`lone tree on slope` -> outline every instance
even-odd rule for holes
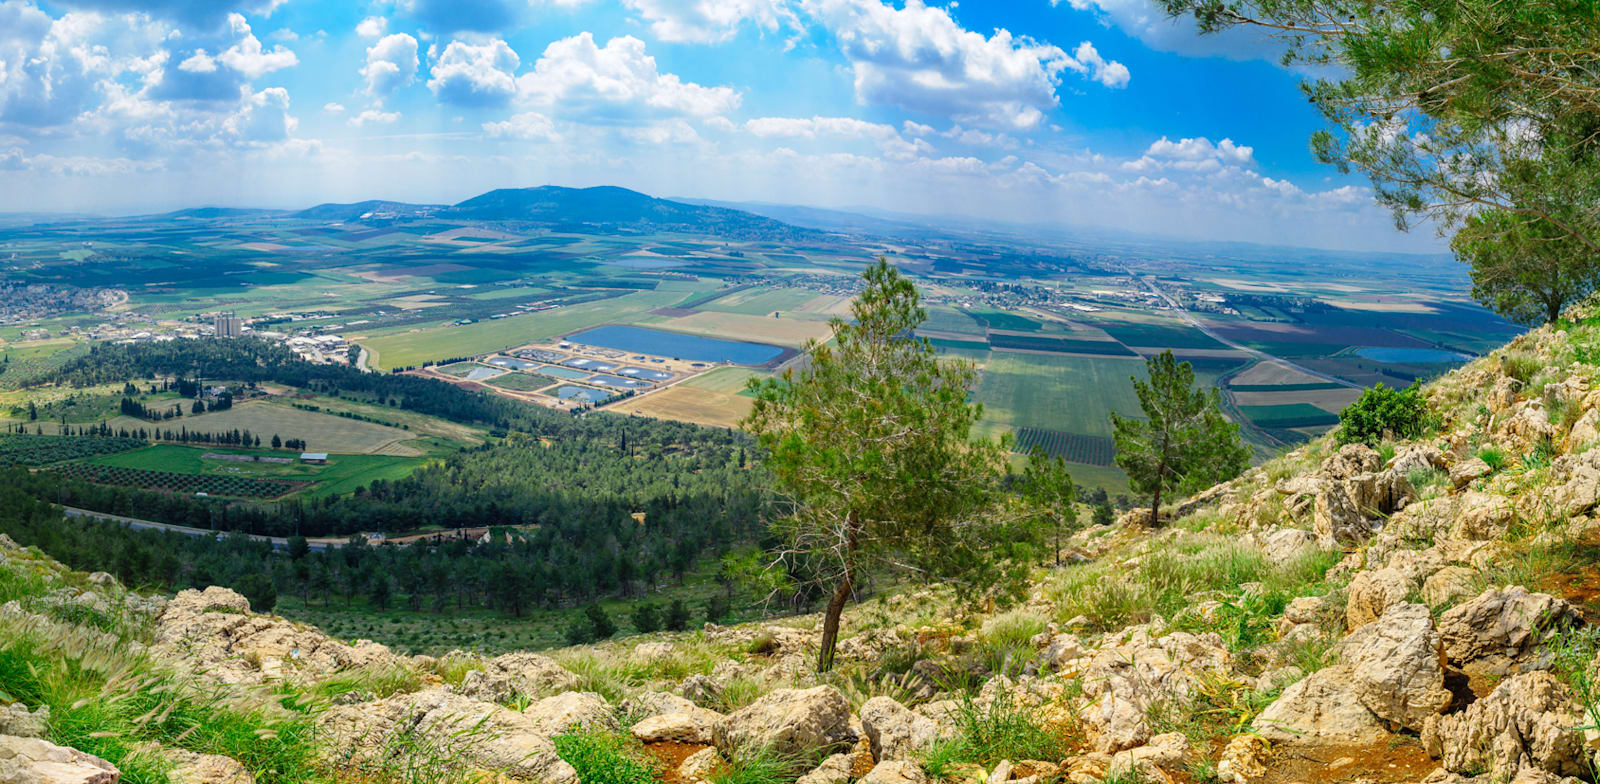
[[[1151,526],[1158,525],[1160,503],[1164,493],[1180,489],[1191,491],[1235,477],[1248,465],[1250,450],[1240,439],[1238,426],[1227,421],[1220,412],[1218,390],[1195,388],[1192,364],[1176,361],[1170,350],[1147,360],[1148,382],[1132,379],[1145,419],[1130,418],[1111,412],[1116,450],[1115,463],[1127,473],[1134,492],[1151,494]]]
[[[833,342],[807,344],[808,366],[751,386],[757,402],[743,424],[769,453],[763,463],[788,503],[787,515],[774,526],[784,543],[778,557],[794,578],[829,591],[817,670],[831,669],[843,609],[866,578],[875,572],[895,570],[929,581],[940,580],[962,585],[976,595],[1026,568],[1008,555],[1028,531],[1011,524],[1007,515],[988,513],[994,508],[1007,455],[998,443],[970,437],[982,407],[967,401],[977,377],[971,363],[940,360],[930,342],[912,336],[927,315],[913,284],[882,259],[864,272],[865,289],[852,304],[852,320],[833,319]]]

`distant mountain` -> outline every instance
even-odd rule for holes
[[[678,202],[743,211],[771,218],[794,225],[825,231],[892,236],[912,235],[925,236],[930,228],[942,225],[942,221],[928,217],[884,212],[879,217],[861,212],[762,202],[731,202],[694,198],[678,198]]]
[[[380,200],[368,200],[354,203],[324,203],[295,213],[289,217],[311,220],[340,221],[354,221],[364,217],[381,216],[390,219],[420,217],[429,216],[445,208],[446,205],[427,204],[417,204]]]
[[[620,187],[607,186],[577,189],[553,186],[494,190],[440,211],[438,217],[465,220],[531,223],[581,230],[599,229],[643,232],[661,231],[710,234],[738,239],[776,239],[810,235],[812,231],[745,211],[660,199]]]

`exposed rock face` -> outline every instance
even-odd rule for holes
[[[908,759],[940,737],[942,730],[938,722],[913,712],[891,698],[880,696],[868,700],[860,710],[860,719],[866,735],[870,742],[874,758],[880,761]]]
[[[1144,745],[1152,735],[1145,717],[1153,706],[1170,701],[1187,702],[1196,692],[1198,674],[1204,671],[1225,676],[1232,671],[1231,657],[1218,635],[1211,633],[1200,635],[1178,632],[1153,638],[1148,627],[1133,627],[1117,639],[1108,640],[1096,654],[1082,677],[1084,694],[1092,700],[1079,715],[1090,730],[1095,750],[1108,753]]]
[[[1379,717],[1409,729],[1420,730],[1426,720],[1444,710],[1451,703],[1452,695],[1445,689],[1441,645],[1428,608],[1420,604],[1398,604],[1388,609],[1380,619],[1357,630],[1346,638],[1341,662],[1350,668],[1353,690],[1360,703]]]
[[[43,704],[33,711],[18,703],[0,705],[0,735],[28,738],[41,738],[45,735],[50,715],[50,708]]]
[[[646,718],[633,725],[631,729],[632,735],[641,742],[652,743],[668,741],[697,745],[709,745],[712,740],[712,727],[715,720],[705,721],[700,714],[686,712],[663,714]],[[719,718],[719,714],[711,714]]]
[[[1119,752],[1114,756],[1108,768],[1109,775],[1114,778],[1147,781],[1157,781],[1170,780],[1165,771],[1179,768],[1190,752],[1189,740],[1181,733],[1167,733],[1153,737],[1147,745]]]
[[[198,754],[179,749],[162,749],[158,752],[175,766],[168,774],[168,784],[254,784],[254,778],[246,768],[237,761],[226,756],[211,754]]]
[[[1460,713],[1429,718],[1421,736],[1430,756],[1439,758],[1444,769],[1458,773],[1488,772],[1497,780],[1505,780],[1522,769],[1531,768],[1559,775],[1575,775],[1587,772],[1583,735],[1572,728],[1582,725],[1584,716],[1565,685],[1549,672],[1540,671],[1517,675],[1500,684],[1490,695],[1473,703]]]
[[[1362,704],[1356,691],[1353,669],[1348,666],[1341,665],[1322,669],[1285,689],[1281,696],[1257,716],[1253,726],[1258,734],[1272,742],[1294,742],[1359,745],[1380,742],[1389,734],[1378,717]]]
[[[469,671],[456,690],[464,696],[485,701],[503,703],[518,697],[536,699],[541,696],[575,689],[579,682],[578,677],[549,658],[538,654],[518,652],[503,655],[486,661],[482,670]]]
[[[1374,571],[1359,572],[1351,582],[1347,591],[1346,620],[1347,628],[1353,630],[1378,619],[1389,607],[1403,602],[1415,586],[1411,579],[1397,569],[1384,568]]]
[[[1249,784],[1264,777],[1267,772],[1271,756],[1271,747],[1265,739],[1257,735],[1240,735],[1231,739],[1222,752],[1217,763],[1216,771],[1218,780],[1232,784]]]
[[[229,589],[213,586],[203,591],[183,590],[169,603],[158,621],[155,647],[188,658],[208,676],[224,682],[260,682],[268,679],[322,676],[345,669],[396,663],[397,659],[387,647],[364,640],[351,646],[335,641],[314,628],[303,627],[280,618],[249,614],[248,600]]]
[[[1555,487],[1541,498],[1531,499],[1537,508],[1529,511],[1541,512],[1549,519],[1571,518],[1594,508],[1600,501],[1600,450],[1590,450],[1579,454],[1559,456],[1551,465],[1550,476]]]
[[[578,784],[576,771],[558,756],[549,737],[567,728],[562,722],[581,718],[584,712],[577,702],[555,703],[531,714],[520,714],[489,703],[472,700],[440,687],[359,705],[333,707],[321,717],[321,726],[333,738],[333,747],[359,760],[381,755],[389,741],[412,733],[459,749],[467,762],[488,770],[503,771],[509,775],[541,784]]]
[[[816,768],[799,778],[795,784],[844,784],[849,780],[853,763],[853,755],[845,754],[835,754],[827,758]]]
[[[1510,586],[1501,590],[1487,589],[1477,597],[1448,611],[1439,619],[1438,630],[1449,660],[1467,673],[1497,677],[1504,677],[1536,666],[1541,656],[1540,647],[1551,630],[1577,622],[1580,616],[1576,608],[1562,600],[1546,594],[1530,592],[1521,586]]]
[[[0,784],[117,784],[121,775],[117,768],[102,759],[71,748],[61,746],[36,738],[21,738],[13,736],[0,736]]]
[[[1453,486],[1459,489],[1465,487],[1475,480],[1492,474],[1493,470],[1486,462],[1479,458],[1474,458],[1458,462],[1449,469],[1449,476]]]
[[[902,760],[895,760],[879,763],[867,775],[860,780],[860,784],[925,784],[927,779],[920,765],[913,762]]]
[[[1474,569],[1460,566],[1447,566],[1427,577],[1423,584],[1422,591],[1424,599],[1430,606],[1437,607],[1445,606],[1471,595],[1477,573]]]
[[[1312,532],[1299,529],[1280,529],[1267,536],[1262,542],[1263,553],[1269,562],[1276,564],[1284,564],[1291,563],[1317,550],[1317,538]]]
[[[770,748],[781,754],[809,754],[846,745],[854,739],[849,727],[850,711],[848,701],[835,689],[826,685],[804,690],[784,689],[769,693],[752,704],[721,719],[713,727],[714,744],[727,756],[741,749]]]

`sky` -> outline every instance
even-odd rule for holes
[[[1278,66],[1276,43],[1246,30],[1201,37],[1186,20],[1168,20],[1143,0],[622,0],[0,0],[0,210],[134,214],[205,205],[289,208],[370,198],[450,204],[498,187],[621,185],[659,196],[770,202],[1108,228],[1182,237],[1355,250],[1437,251],[1442,243],[1425,228],[1402,234],[1373,202],[1367,182],[1315,162],[1306,141],[1321,122],[1297,86],[1308,74]]]

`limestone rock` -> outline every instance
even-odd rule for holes
[[[92,755],[40,739],[0,735],[0,784],[117,784],[120,778],[120,771],[108,762]]]
[[[1501,539],[1518,516],[1510,501],[1505,496],[1474,491],[1468,491],[1462,494],[1459,505],[1460,513],[1455,524],[1450,530],[1450,538],[1471,541],[1487,541]]]
[[[183,590],[168,603],[157,624],[154,649],[191,660],[202,675],[229,683],[321,677],[338,671],[366,667],[397,666],[399,659],[383,645],[361,640],[350,646],[332,639],[314,628],[301,626],[278,617],[250,614],[247,599],[229,589],[213,586],[203,591]]]
[[[641,643],[634,646],[630,657],[645,662],[654,662],[674,656],[675,650],[673,644],[666,642],[658,641]]]
[[[920,765],[916,763],[904,760],[892,760],[879,763],[864,777],[860,780],[860,784],[925,784],[927,778]]]
[[[722,718],[713,727],[714,744],[725,754],[731,755],[741,749],[770,748],[777,753],[806,755],[847,745],[853,740],[849,727],[850,711],[848,702],[835,688],[819,686],[806,690],[784,689],[769,693],[750,705]]]
[[[1449,469],[1449,476],[1454,488],[1464,488],[1475,480],[1493,474],[1493,468],[1480,458],[1475,457],[1468,460],[1458,462]]]
[[[1565,453],[1580,453],[1600,439],[1600,409],[1588,408],[1573,425],[1566,439]]]
[[[1358,572],[1347,589],[1346,621],[1347,629],[1353,630],[1377,619],[1391,606],[1403,602],[1414,588],[1412,581],[1402,571],[1386,568],[1373,571]]]
[[[688,713],[670,713],[643,719],[632,726],[631,733],[639,742],[652,743],[669,741],[696,745],[709,744],[712,738],[711,725]]]
[[[719,768],[723,765],[723,760],[715,748],[707,748],[696,752],[683,760],[677,770],[678,775],[681,780],[690,784],[704,781]],[[843,784],[844,778],[837,782],[821,781],[810,782],[807,784]]]
[[[1585,716],[1565,685],[1549,672],[1538,671],[1517,675],[1501,683],[1490,695],[1469,705],[1463,712],[1430,718],[1422,732],[1422,740],[1430,755],[1439,759],[1446,770],[1459,773],[1488,773],[1503,781],[1521,769],[1530,767],[1561,776],[1587,773],[1582,732],[1573,729],[1582,725]]]
[[[1198,676],[1204,673],[1226,676],[1232,672],[1232,658],[1219,636],[1214,633],[1198,635],[1182,632],[1154,636],[1149,627],[1140,626],[1104,640],[1081,679],[1085,695],[1092,700],[1078,713],[1089,730],[1096,751],[1111,753],[1146,744],[1151,734],[1146,718],[1151,709],[1163,703],[1183,703],[1192,699],[1198,690]]]
[[[1369,538],[1374,530],[1374,522],[1367,519],[1343,484],[1328,484],[1316,494],[1314,501],[1313,525],[1318,544],[1325,549],[1336,549],[1341,547],[1357,545]]]
[[[1446,566],[1427,578],[1422,587],[1423,598],[1431,607],[1439,607],[1451,604],[1460,599],[1470,596],[1476,581],[1477,574],[1475,570],[1460,566]]]
[[[550,739],[551,732],[560,730],[560,716],[573,717],[573,704],[547,706],[537,717],[514,712],[493,704],[469,699],[441,687],[357,705],[332,707],[319,718],[320,725],[330,738],[330,747],[356,760],[372,759],[384,754],[388,744],[399,737],[418,736],[458,749],[464,762],[538,784],[578,784],[576,771],[558,756]]]
[[[579,681],[578,676],[567,670],[548,657],[532,653],[519,652],[507,654],[485,661],[482,669],[469,672],[456,689],[463,696],[491,702],[504,703],[516,698],[536,699],[544,695],[567,691],[577,688]]]
[[[1390,607],[1379,619],[1356,630],[1344,641],[1341,662],[1351,669],[1353,691],[1360,703],[1379,717],[1409,729],[1420,730],[1426,720],[1442,711],[1450,704],[1453,695],[1445,689],[1440,640],[1434,630],[1430,610],[1422,604],[1400,604]]]
[[[1555,487],[1534,499],[1543,513],[1551,519],[1571,518],[1588,511],[1600,503],[1600,450],[1590,450],[1579,454],[1562,456],[1555,459],[1551,465],[1550,478]]]
[[[1279,530],[1265,537],[1262,543],[1263,553],[1270,564],[1290,564],[1316,550],[1317,538],[1311,531],[1289,528]]]
[[[879,761],[909,759],[941,736],[941,727],[937,722],[909,710],[893,699],[885,696],[869,699],[860,709],[860,719],[866,736],[870,742],[874,758]]]
[[[698,705],[705,707],[717,704],[721,699],[721,687],[710,677],[700,674],[694,674],[684,679],[678,686],[679,694]]]
[[[1271,759],[1271,746],[1265,739],[1257,735],[1246,734],[1233,737],[1223,750],[1217,762],[1216,771],[1219,780],[1228,784],[1250,784],[1263,778],[1267,772],[1267,766]]]
[[[1255,718],[1254,726],[1258,734],[1271,742],[1296,742],[1355,745],[1379,742],[1389,735],[1381,720],[1360,702],[1355,691],[1352,669],[1344,664],[1320,670],[1285,689],[1281,696]]]
[[[1289,601],[1284,610],[1283,617],[1292,624],[1319,623],[1328,603],[1321,597],[1299,597]]]
[[[1546,594],[1531,592],[1520,586],[1510,586],[1501,590],[1487,589],[1477,597],[1444,613],[1439,620],[1438,629],[1448,660],[1468,673],[1502,677],[1534,667],[1541,657],[1541,647],[1551,630],[1580,621],[1578,610],[1565,601]]]
[[[1342,446],[1338,452],[1324,460],[1319,472],[1334,480],[1346,480],[1362,474],[1372,473],[1381,469],[1383,462],[1381,456],[1374,450],[1364,444],[1355,443]]]
[[[175,766],[167,775],[168,784],[254,784],[254,778],[244,766],[230,757],[213,754],[199,754],[180,749],[162,748],[158,753]]]
[[[1111,777],[1127,779],[1131,778],[1147,781],[1160,781],[1168,778],[1164,770],[1179,768],[1191,751],[1188,739],[1181,733],[1167,733],[1153,737],[1147,745],[1122,751],[1114,755],[1108,771]]]
[[[588,692],[565,692],[530,704],[521,711],[522,718],[533,725],[536,731],[550,737],[572,731],[581,727],[598,730],[614,730],[618,727],[612,706],[599,694]]]
[[[0,735],[28,738],[41,738],[45,736],[50,715],[49,705],[42,705],[31,712],[27,707],[17,703],[0,705]]]

